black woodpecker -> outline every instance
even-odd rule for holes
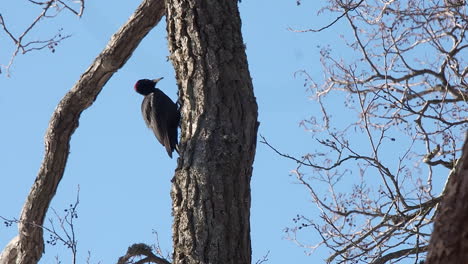
[[[155,80],[143,79],[137,81],[134,87],[136,92],[143,95],[144,97],[141,107],[143,118],[147,126],[152,129],[157,139],[166,149],[168,154],[172,159],[172,152],[175,150],[178,143],[178,133],[177,129],[179,125],[180,117],[180,113],[176,104],[166,95],[160,89],[156,88],[156,84],[163,78],[153,79]]]

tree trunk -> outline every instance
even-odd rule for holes
[[[444,196],[440,204],[434,224],[434,230],[431,236],[426,264],[453,264],[468,263],[468,171],[468,137],[466,137],[462,154],[455,168],[450,175],[444,192]]]
[[[38,262],[42,255],[44,247],[42,227],[47,210],[62,178],[69,152],[69,144],[73,133],[77,127],[81,113],[93,103],[105,84],[117,70],[122,67],[145,36],[160,20],[164,14],[164,5],[162,0],[144,0],[129,20],[111,39],[105,48],[70,91],[62,99],[55,110],[49,123],[45,138],[45,155],[37,177],[24,204],[18,226],[19,234],[9,242],[0,255],[0,264],[33,264]]]
[[[241,24],[236,0],[212,1],[180,0],[167,0],[166,5],[169,48],[179,87],[179,102],[181,106],[182,120],[180,150],[180,156],[173,183],[171,195],[173,203],[173,242],[174,246],[173,263],[232,263],[239,264],[251,262],[250,225],[250,181],[256,145],[257,127],[257,108],[241,33]]]

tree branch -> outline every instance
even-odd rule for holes
[[[152,252],[151,247],[143,243],[138,243],[140,244],[134,244],[128,248],[126,255],[119,258],[117,264],[132,264],[130,263],[137,264],[151,263],[164,264],[171,264],[170,262],[165,259],[161,258],[157,256]],[[146,257],[134,262],[130,260],[136,257],[142,257],[140,256],[144,256]]]
[[[79,5],[79,12],[69,5],[67,5],[64,1],[58,0],[51,0],[40,2],[28,0],[31,3],[40,6],[42,10],[38,16],[31,22],[28,27],[16,36],[7,26],[5,22],[5,18],[0,14],[0,24],[5,32],[13,42],[15,46],[14,50],[7,65],[0,65],[0,74],[3,67],[9,77],[9,72],[14,60],[19,53],[25,54],[31,51],[43,49],[47,47],[53,52],[55,51],[55,47],[63,40],[69,37],[69,35],[62,37],[61,33],[62,29],[60,29],[56,35],[48,39],[42,40],[29,41],[25,40],[29,33],[38,26],[39,22],[47,18],[55,18],[61,11],[65,9],[75,14],[76,16],[81,17],[84,11],[84,0],[73,1],[74,3]]]
[[[383,264],[390,260],[395,259],[412,254],[417,254],[425,252],[427,252],[428,248],[427,244],[426,246],[421,247],[404,249],[389,253],[371,262],[371,264]]]
[[[11,240],[0,256],[0,264],[33,264],[38,262],[43,252],[43,230],[38,227],[43,225],[45,214],[62,178],[69,152],[70,140],[73,133],[78,126],[79,117],[85,109],[91,106],[106,83],[118,69],[122,67],[129,58],[140,42],[146,35],[160,20],[165,12],[163,0],[144,0],[127,22],[111,39],[104,50],[98,56],[73,87],[60,102],[54,112],[50,121],[45,138],[45,155],[40,170],[22,210],[19,225],[19,235]]]
[[[322,31],[332,26],[336,23],[342,18],[348,14],[348,12],[352,11],[359,7],[364,1],[365,0],[360,0],[358,3],[351,7],[347,6],[343,6],[344,12],[333,20],[333,21],[322,27],[318,29],[314,29],[298,30],[293,29],[289,27],[288,30],[290,31],[303,33],[308,32],[313,32],[313,33]]]

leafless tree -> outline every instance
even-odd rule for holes
[[[69,35],[64,35],[61,28],[54,36],[39,40],[30,40],[30,33],[34,30],[40,28],[40,22],[47,19],[51,19],[56,17],[63,11],[68,11],[79,17],[81,17],[84,11],[85,4],[84,0],[79,0],[75,1],[69,0],[54,0],[40,1],[26,0],[32,5],[38,8],[38,14],[26,28],[20,32],[14,32],[10,27],[8,23],[7,15],[0,13],[0,25],[3,30],[3,34],[7,35],[14,44],[14,48],[9,61],[6,65],[0,65],[0,74],[4,69],[9,76],[10,72],[10,69],[14,61],[18,54],[25,54],[32,51],[41,50],[47,48],[52,52],[55,52],[55,47],[63,40],[71,36]]]
[[[467,115],[468,85],[467,81],[468,67],[467,61],[468,41],[466,34],[468,27],[467,7],[465,1],[411,0],[407,1],[353,0],[330,0],[321,11],[335,14],[336,19],[316,29],[290,29],[296,32],[316,32],[332,28],[337,21],[345,22],[350,33],[342,33],[347,48],[346,57],[337,57],[332,46],[322,47],[320,55],[325,79],[315,79],[306,71],[299,71],[296,76],[303,77],[319,111],[300,124],[316,139],[315,149],[299,158],[283,153],[267,141],[262,140],[281,155],[296,162],[297,166],[293,173],[310,194],[319,212],[319,217],[299,214],[294,219],[296,225],[285,230],[288,238],[311,252],[321,246],[330,250],[327,263],[394,263],[404,258],[417,263],[425,258],[435,213],[443,195],[443,178],[447,178],[459,158],[468,122]],[[322,238],[317,243],[304,239],[310,229]]]

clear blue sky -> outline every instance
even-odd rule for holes
[[[171,201],[169,195],[176,159],[169,159],[165,151],[145,125],[140,112],[142,97],[134,92],[133,85],[137,79],[165,77],[159,86],[175,100],[176,90],[173,68],[169,61],[164,22],[161,22],[144,40],[124,67],[108,82],[92,107],[85,111],[81,117],[79,126],[72,138],[70,155],[64,177],[51,206],[60,212],[74,202],[78,184],[81,189],[76,227],[79,246],[79,263],[85,263],[87,251],[91,251],[91,263],[115,263],[118,257],[124,254],[128,246],[136,242],[155,243],[155,238],[151,230],[157,230],[162,250],[171,251]],[[0,215],[9,218],[19,217],[21,208],[39,169],[43,156],[43,138],[52,112],[61,98],[72,86],[104,47],[111,36],[132,14],[139,1],[87,1],[84,15],[80,20],[64,13],[56,19],[43,22],[40,30],[32,32],[33,38],[39,38],[63,26],[63,33],[73,35],[57,47],[55,54],[45,50],[17,57],[8,79],[5,74],[0,75],[0,118],[2,125],[0,132]],[[260,134],[266,136],[270,142],[285,152],[296,155],[306,153],[316,142],[297,124],[318,110],[314,102],[308,99],[302,78],[294,78],[294,72],[305,69],[318,78],[322,77],[318,47],[339,42],[340,24],[321,34],[301,34],[288,31],[289,26],[302,28],[322,26],[332,19],[327,16],[316,16],[317,7],[305,2],[299,6],[293,1],[243,0],[240,6],[249,65],[259,106]],[[298,213],[314,215],[315,209],[306,191],[289,174],[296,164],[279,157],[264,145],[258,143],[252,182],[251,236],[254,262],[269,251],[269,263],[311,263],[325,259],[323,252],[307,256],[302,249],[284,238],[283,228],[294,225],[292,219]],[[40,10],[30,8],[28,1],[2,1],[0,12],[14,32],[20,32]],[[58,245],[53,247],[48,246],[40,263],[54,263],[57,254],[64,264],[70,262],[70,253],[65,247]],[[6,64],[13,49],[11,42],[2,31],[0,37],[0,64]],[[16,225],[8,228],[2,225],[0,229],[0,249],[4,247],[17,233]],[[316,235],[309,233],[311,240]]]

